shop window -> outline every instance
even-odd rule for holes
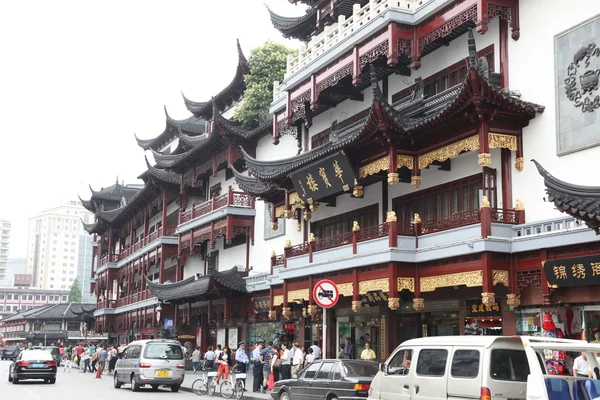
[[[321,369],[319,371],[316,376],[316,379],[324,380],[328,380],[329,379],[329,375],[330,373],[333,368],[334,363],[330,362],[324,362],[322,365]]]
[[[393,207],[401,224],[408,224],[412,222],[414,213],[418,213],[423,221],[433,220],[452,216],[459,213],[479,209],[481,196],[485,193],[488,197],[492,207],[496,207],[496,171],[486,167],[484,174],[479,174],[428,189],[409,195],[400,197],[393,200]]]
[[[304,379],[314,379],[321,365],[321,363],[313,363],[309,365],[309,366],[306,370],[304,377]]]
[[[448,354],[447,350],[441,349],[428,349],[424,350],[421,350],[418,357],[417,366],[417,374],[425,376],[444,376],[445,372],[447,358]]]
[[[496,380],[526,382],[528,374],[530,373],[525,351],[521,350],[495,349],[491,351],[490,373],[491,377]],[[542,371],[546,370],[542,365]]]
[[[453,356],[451,368],[451,376],[461,378],[475,378],[478,376],[480,359],[480,352],[477,350],[468,350],[456,350]]]
[[[311,223],[311,229],[317,238],[324,238],[351,232],[353,224],[353,221],[358,221],[359,226],[363,227],[375,226],[379,224],[378,204],[374,204],[363,208]]]
[[[398,351],[390,361],[388,365],[389,367],[389,374],[403,375],[407,375],[410,370],[411,361],[412,357],[412,350],[407,349]]]

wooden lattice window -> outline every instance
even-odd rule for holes
[[[311,232],[314,233],[317,238],[323,238],[351,232],[353,224],[353,221],[358,221],[360,227],[367,227],[379,225],[379,217],[378,204],[369,206],[335,216],[311,223]]]

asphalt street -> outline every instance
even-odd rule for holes
[[[94,374],[89,373],[83,374],[73,369],[71,373],[65,372],[60,366],[56,384],[47,384],[42,381],[23,381],[16,385],[8,382],[8,374],[10,361],[0,361],[0,398],[10,400],[53,400],[75,398],[81,398],[87,400],[109,399],[114,400],[149,399],[172,399],[177,398],[182,400],[199,398],[192,393],[184,392],[172,393],[169,388],[160,388],[156,393],[150,388],[142,388],[138,393],[131,392],[129,385],[125,385],[120,389],[114,389],[112,376],[105,375],[100,379],[96,379]]]

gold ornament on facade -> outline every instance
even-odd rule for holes
[[[288,219],[292,219],[294,215],[294,213],[291,209],[289,210],[285,210],[285,218]]]
[[[316,238],[314,234],[314,233],[311,232],[310,235],[309,241],[312,242],[316,242],[317,239]]]
[[[389,211],[391,212],[387,212],[387,215],[386,222],[390,223],[391,222],[397,222],[397,220],[396,213],[393,211]]]
[[[450,287],[464,285],[468,287],[477,287],[483,285],[483,273],[482,269],[477,271],[472,271],[457,273],[428,277],[420,277],[420,286],[421,292],[429,292],[433,291],[437,288],[446,287]]]
[[[418,213],[414,213],[413,224],[418,224],[422,222],[422,221]]]
[[[308,300],[309,294],[309,290],[307,289],[300,289],[296,290],[288,291],[288,301],[294,302],[298,300],[302,301],[307,300]]]
[[[508,149],[512,151],[517,151],[517,137],[515,136],[502,134],[492,133],[488,133],[488,143],[490,148],[504,148]]]
[[[418,161],[419,169],[424,169],[434,161],[438,161],[442,162],[456,157],[464,151],[472,151],[479,150],[479,135],[475,135],[470,137],[429,152],[418,157]]]
[[[411,179],[411,186],[415,188],[419,188],[421,186],[422,180],[421,176],[412,176]]]
[[[355,312],[360,312],[362,309],[362,302],[360,301],[352,301],[352,311]]]
[[[395,172],[391,172],[393,173],[388,173],[387,178],[387,183],[391,185],[399,183],[399,174]]]
[[[499,284],[503,284],[506,287],[510,286],[509,285],[509,274],[507,270],[494,270],[492,271],[493,279],[493,285]]]
[[[484,292],[485,293],[481,293],[482,299],[482,303],[485,305],[494,305],[495,303],[495,295],[494,293]]]
[[[424,305],[424,299],[422,298],[413,298],[413,308],[414,310],[419,312],[424,310],[425,306]]]
[[[277,230],[278,228],[278,223],[276,222],[272,222],[271,225],[271,229],[273,230]]]
[[[275,216],[278,218],[283,218],[286,216],[285,211],[285,205],[280,205],[275,208]]]
[[[522,157],[517,157],[515,160],[515,167],[518,171],[522,171],[524,168],[524,158]]]
[[[521,200],[517,199],[516,202],[514,209],[515,210],[519,211],[523,211],[524,209],[524,205]]]
[[[399,277],[397,281],[398,292],[399,292],[405,289],[414,292],[415,278]]]
[[[268,318],[271,320],[275,320],[277,316],[277,314],[276,310],[270,310],[268,314]]]
[[[282,314],[283,318],[288,319],[290,319],[291,315],[291,308],[289,307],[283,307],[282,310]]]
[[[319,206],[319,203],[317,202],[312,202],[314,203],[310,204],[310,207],[309,207],[312,212],[313,210],[313,212],[317,210]]]
[[[376,291],[389,292],[389,278],[382,278],[378,279],[364,281],[359,281],[359,294],[362,295],[369,293],[367,292]]]
[[[379,159],[369,163],[359,168],[359,178],[361,179],[371,175],[377,174],[381,171],[388,170],[389,164],[389,160],[388,155]]]
[[[307,210],[304,213],[304,220],[306,221],[310,221],[312,217],[311,211]]]
[[[276,252],[273,250],[272,249],[271,257],[276,257]]]
[[[339,295],[346,297],[351,297],[353,294],[353,283],[352,282],[348,283],[338,284],[338,291]]]
[[[283,304],[283,295],[277,295],[273,297],[273,302],[272,306],[275,307],[279,306]]]
[[[358,221],[353,221],[353,225],[352,230],[353,231],[355,232],[360,230],[360,227]]]
[[[392,310],[397,310],[400,306],[400,302],[399,298],[395,298],[389,297],[388,300],[388,308]]]
[[[356,179],[354,180],[353,195],[353,196],[359,198],[363,197],[364,193],[364,189],[362,185],[359,185]]]
[[[483,195],[485,196],[482,196],[481,204],[481,208],[490,208],[491,206],[490,202],[487,196]]]
[[[317,306],[315,305],[308,305],[307,309],[309,314],[310,315],[314,317],[315,314],[316,316],[317,310]]]
[[[409,169],[410,170],[412,170],[414,166],[413,161],[413,157],[411,156],[401,155],[397,155],[397,168],[405,167]]]
[[[478,156],[478,164],[483,167],[489,167],[491,164],[491,154],[489,153],[480,153]]]
[[[514,294],[509,294],[511,293],[507,294],[507,305],[510,307],[518,307],[520,304],[520,295]]]
[[[291,240],[287,239],[289,240],[285,240],[284,248],[291,248],[292,246]]]
[[[301,224],[298,224],[297,227],[297,232],[301,232]]]

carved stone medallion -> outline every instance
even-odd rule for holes
[[[600,94],[598,92],[600,77],[600,50],[594,41],[586,46],[582,46],[574,55],[572,60],[567,69],[567,76],[564,81],[565,85],[565,92],[569,100],[584,113],[588,112],[592,112],[600,107]]]

